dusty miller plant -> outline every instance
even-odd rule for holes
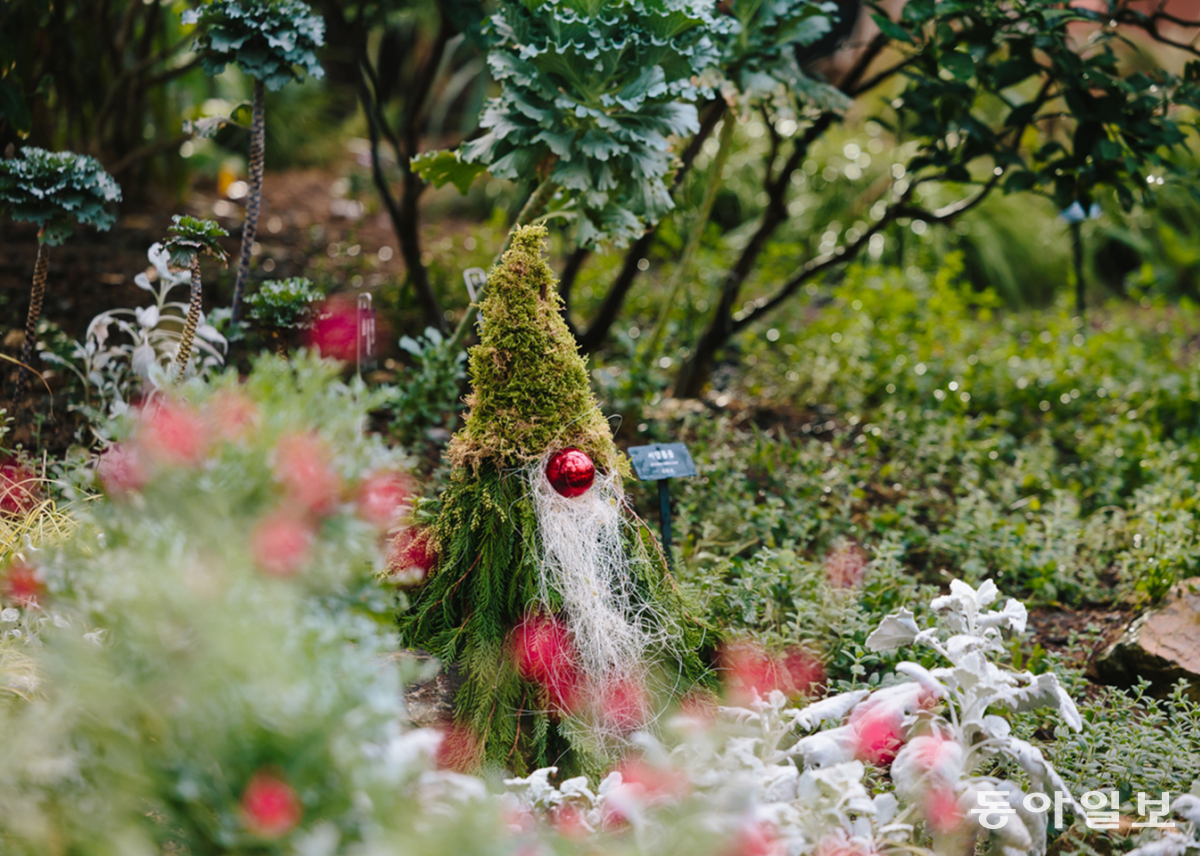
[[[716,727],[704,727],[695,718],[681,718],[674,724],[684,738],[674,744],[647,734],[640,735],[642,761],[656,773],[613,771],[594,791],[582,777],[553,786],[550,769],[506,782],[522,807],[559,816],[569,811],[586,830],[601,830],[615,813],[633,826],[640,850],[653,853],[694,823],[700,836],[768,837],[789,854],[929,852],[927,844],[944,850],[947,835],[966,843],[989,831],[979,824],[979,794],[1001,794],[1015,812],[995,833],[998,852],[1010,856],[1046,852],[1046,818],[1025,808],[1022,785],[988,774],[997,758],[1012,758],[1027,775],[1032,793],[1061,793],[1065,809],[1080,817],[1083,812],[1038,748],[1012,736],[1009,720],[1000,712],[1045,707],[1055,709],[1070,728],[1083,727],[1075,706],[1053,677],[1006,669],[991,660],[1004,651],[1001,628],[1023,632],[1027,615],[1022,604],[1010,599],[1000,610],[985,610],[998,593],[990,581],[976,589],[956,580],[949,593],[930,604],[943,617],[937,626],[922,630],[904,608],[884,620],[867,643],[877,651],[909,645],[931,648],[950,664],[929,670],[913,662],[900,663],[896,682],[880,688],[851,690],[796,709],[778,689],[741,707],[723,707]],[[894,792],[871,793],[866,762],[882,765],[889,763]]]
[[[190,287],[190,271],[171,268],[169,253],[160,242],[149,247],[147,255],[156,274],[152,280],[146,271],[135,276],[134,283],[155,298],[150,305],[131,308],[115,308],[99,313],[89,324],[83,341],[76,341],[68,358],[45,351],[43,357],[75,374],[84,383],[86,399],[83,409],[95,418],[91,420],[97,426],[126,412],[132,399],[144,388],[165,389],[169,384],[169,366],[176,359],[189,308],[189,303],[170,299],[171,291],[180,286]],[[187,375],[206,377],[224,365],[227,343],[225,337],[201,313],[196,330],[197,358],[188,363]]]

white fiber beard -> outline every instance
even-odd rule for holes
[[[645,679],[646,653],[652,642],[650,627],[661,624],[645,613],[651,608],[635,596],[630,557],[625,550],[621,507],[623,496],[619,474],[597,472],[595,482],[586,493],[570,499],[555,492],[545,475],[549,455],[529,469],[529,480],[539,532],[539,596],[543,607],[550,609],[552,591],[560,595],[564,621],[571,636],[585,676],[597,686],[616,681]]]

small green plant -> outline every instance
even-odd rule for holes
[[[171,265],[177,268],[185,268],[190,271],[190,297],[188,314],[184,325],[176,358],[176,378],[181,379],[191,354],[192,345],[202,312],[202,285],[199,259],[201,255],[207,255],[225,264],[228,255],[218,242],[218,238],[229,234],[214,221],[208,220],[202,221],[187,215],[175,215],[170,230],[176,234],[164,243],[163,247],[169,255]]]
[[[245,300],[250,308],[249,317],[263,325],[274,342],[277,355],[286,356],[285,331],[303,329],[310,325],[318,304],[324,299],[323,293],[307,278],[293,277],[282,280],[272,280],[262,283],[258,291]]]
[[[200,25],[195,48],[201,55],[201,62],[208,75],[218,75],[232,62],[254,80],[250,150],[250,187],[232,303],[232,321],[239,322],[261,203],[265,125],[264,87],[276,92],[290,81],[300,79],[305,73],[319,79],[324,73],[314,51],[324,43],[324,21],[305,3],[294,0],[213,0],[200,8],[183,12],[183,23]]]
[[[94,158],[67,152],[52,153],[35,147],[24,147],[20,158],[0,159],[0,209],[15,220],[35,223],[40,227],[30,303],[13,401],[20,403],[23,397],[46,288],[48,261],[45,247],[62,245],[76,223],[107,231],[115,218],[104,206],[121,199],[120,187]]]

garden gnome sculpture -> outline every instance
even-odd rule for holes
[[[517,228],[510,248],[491,272],[481,310],[480,342],[470,351],[471,392],[465,424],[449,445],[452,481],[440,498],[418,508],[415,527],[399,536],[393,550],[393,569],[401,573],[421,566],[430,572],[399,621],[404,644],[428,651],[459,670],[465,682],[455,698],[455,723],[450,732],[461,767],[490,763],[518,772],[550,764],[595,770],[622,745],[626,734],[646,724],[671,702],[712,678],[699,651],[715,646],[715,636],[688,613],[653,535],[628,507],[621,487],[629,469],[591,392],[586,367],[565,324],[552,273],[543,255],[544,227]]]

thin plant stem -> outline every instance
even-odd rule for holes
[[[253,246],[256,238],[262,193],[265,131],[264,100],[265,95],[263,81],[256,79],[254,83],[253,114],[251,129],[249,174],[250,184],[245,221],[243,227],[238,268],[232,297],[231,320],[235,322],[240,320],[245,289],[248,278]]]
[[[37,327],[44,301],[48,266],[48,256],[43,241],[44,227],[38,231],[38,251],[35,263],[30,302],[20,360],[22,365],[18,370],[13,397],[14,404],[20,406],[23,401],[29,374],[28,366],[31,365],[34,343],[36,339]]]

